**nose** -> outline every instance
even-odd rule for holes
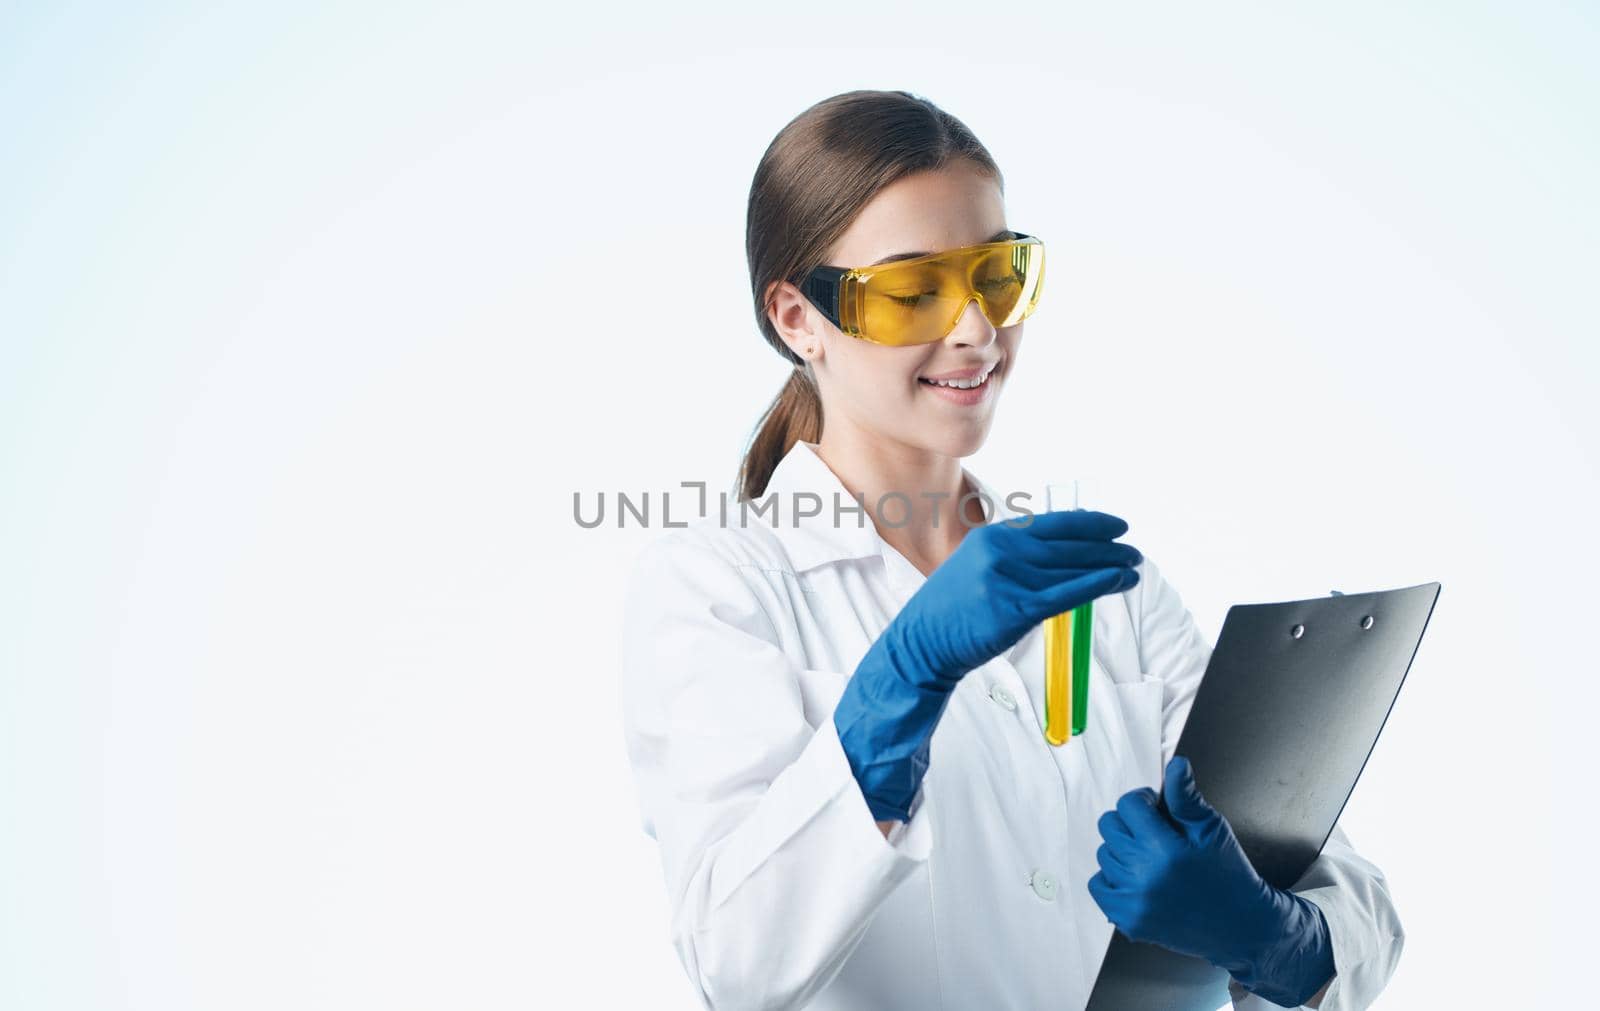
[[[997,336],[997,331],[982,310],[975,296],[969,298],[954,326],[945,339],[946,343],[959,347],[985,347],[994,342]]]

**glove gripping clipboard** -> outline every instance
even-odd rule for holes
[[[1175,751],[1189,758],[1200,793],[1228,820],[1252,864],[1269,884],[1290,890],[1321,852],[1380,734],[1421,641],[1442,584],[1433,582],[1399,589],[1276,603],[1235,605],[1229,609]],[[1212,1011],[1231,1006],[1228,973],[1203,960],[1130,939],[1114,930],[1086,1011]]]

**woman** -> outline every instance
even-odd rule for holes
[[[1392,975],[1404,938],[1382,874],[1338,830],[1292,892],[1262,882],[1173,751],[1211,648],[1157,566],[1119,538],[1127,524],[1103,512],[1023,510],[960,465],[983,444],[1006,381],[1018,366],[1023,318],[1040,292],[1037,241],[1006,226],[1001,174],[987,151],[957,119],[908,92],[855,91],[820,102],[787,125],[761,159],[749,198],[747,248],[759,325],[767,342],[796,366],[746,454],[736,503],[657,537],[639,557],[625,605],[623,656],[626,743],[639,785],[644,828],[658,841],[672,910],[671,939],[704,1004],[715,1009],[1083,1008],[1114,927],[1228,968],[1235,1007],[1366,1008]],[[1044,741],[1042,620],[1095,600],[1088,730],[1059,748]],[[845,269],[906,258],[919,273],[912,289],[842,285]]]

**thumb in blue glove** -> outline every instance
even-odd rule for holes
[[[1297,1007],[1313,996],[1334,975],[1331,938],[1321,910],[1307,899],[1268,884],[1253,868],[1226,819],[1201,796],[1187,757],[1175,756],[1165,771],[1162,799],[1149,787],[1127,792],[1097,823],[1104,842],[1096,852],[1100,869],[1088,882],[1089,892],[1110,921],[1130,939],[1155,944],[1202,959],[1227,971],[1245,987],[1280,1006]]]

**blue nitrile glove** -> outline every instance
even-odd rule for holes
[[[845,688],[833,717],[850,765],[876,821],[909,820],[909,810],[928,765],[929,741],[951,693],[963,675],[1014,645],[1034,625],[1103,595],[1135,586],[1142,555],[1130,545],[1113,542],[1129,528],[1116,516],[1090,509],[1036,513],[1023,526],[1002,520],[969,529],[956,550],[927,578],[865,654]]]
[[[1226,819],[1200,795],[1189,760],[1180,754],[1168,764],[1164,779],[1165,812],[1159,809],[1155,791],[1147,787],[1125,793],[1097,823],[1105,842],[1096,853],[1101,870],[1088,881],[1088,890],[1111,922],[1132,940],[1152,943],[1203,959],[1227,971],[1249,990],[1282,1007],[1300,1007],[1335,974],[1329,929],[1321,910],[1309,900],[1266,883],[1253,868]]]

